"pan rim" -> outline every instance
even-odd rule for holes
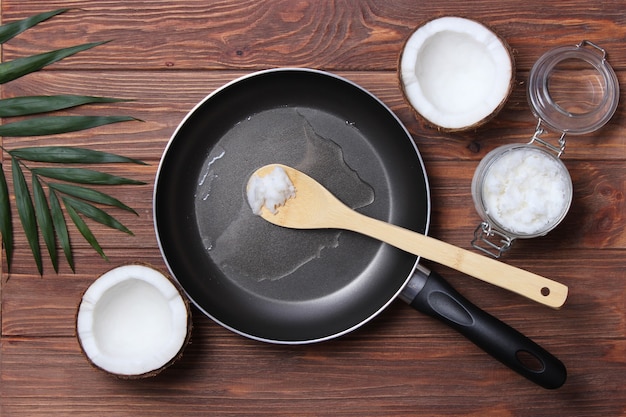
[[[276,344],[295,345],[316,343],[337,338],[349,333],[361,327],[376,317],[390,305],[401,293],[415,272],[421,258],[416,257],[412,267],[403,282],[391,297],[383,303],[374,311],[354,325],[339,331],[320,337],[298,340],[285,340],[277,338],[269,338],[249,333],[227,323],[209,312],[198,302],[194,298],[180,281],[166,254],[159,229],[156,206],[158,186],[162,176],[163,167],[167,156],[180,131],[194,114],[207,102],[227,89],[248,79],[278,72],[293,72],[310,73],[332,78],[348,85],[364,93],[374,101],[393,118],[398,127],[402,130],[413,150],[422,173],[426,200],[424,234],[428,234],[430,225],[431,207],[431,198],[429,182],[423,159],[411,134],[395,113],[380,99],[368,90],[356,83],[342,76],[322,70],[307,68],[283,67],[257,71],[241,76],[222,85],[207,95],[187,112],[172,134],[165,147],[157,168],[153,191],[153,224],[159,249],[163,259],[172,277],[180,284],[188,298],[202,313],[221,326],[235,333],[253,340]]]

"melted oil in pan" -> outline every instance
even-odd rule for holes
[[[196,213],[199,230],[209,255],[224,273],[234,280],[274,281],[291,276],[306,264],[322,256],[324,251],[338,247],[341,232],[336,230],[291,230],[272,225],[252,213],[246,199],[245,187],[251,174],[261,166],[272,163],[280,163],[295,167],[316,179],[344,202],[353,208],[365,207],[374,201],[374,191],[345,161],[342,148],[329,138],[322,136],[318,131],[323,130],[325,134],[355,135],[351,140],[360,140],[358,130],[332,115],[314,109],[285,107],[268,110],[251,116],[240,122],[224,135],[208,156],[199,177],[195,200]]]

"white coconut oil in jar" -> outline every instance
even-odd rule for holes
[[[616,75],[606,60],[606,51],[591,42],[584,41],[577,45],[553,49],[542,56],[531,69],[528,84],[528,97],[531,110],[538,120],[535,133],[529,143],[501,146],[488,153],[478,166],[472,182],[472,194],[475,206],[483,222],[476,228],[472,242],[473,247],[497,258],[509,249],[515,239],[543,236],[556,227],[567,214],[572,200],[573,188],[570,175],[560,158],[564,151],[566,134],[579,135],[593,132],[607,123],[616,110],[619,94],[619,87]],[[560,134],[557,145],[551,143],[542,136],[549,130]]]
[[[495,229],[513,239],[534,237],[544,235],[558,225],[568,211],[572,198],[572,182],[568,171],[561,160],[552,154],[536,146],[515,144],[499,147],[487,155],[478,166],[472,182],[472,193],[477,210],[483,220],[487,222]]]

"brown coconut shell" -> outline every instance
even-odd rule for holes
[[[193,327],[193,323],[190,304],[189,300],[179,283],[175,280],[166,272],[147,263],[137,262],[130,262],[122,264],[108,270],[98,276],[96,280],[106,273],[114,269],[125,266],[138,265],[152,269],[158,272],[164,276],[172,283],[179,293],[184,304],[187,315],[186,336],[178,352],[173,356],[171,360],[159,368],[140,374],[120,374],[111,372],[95,364],[88,355],[84,348],[78,333],[78,316],[81,303],[84,295],[90,287],[86,288],[81,295],[80,301],[76,309],[75,318],[75,330],[77,339],[82,353],[92,367],[118,379],[125,380],[134,380],[143,379],[156,376],[180,359],[183,355],[185,348],[191,343],[191,339]]]
[[[426,20],[419,25],[408,35],[404,41],[397,60],[397,72],[398,82],[404,99],[414,115],[420,122],[441,132],[446,133],[466,132],[476,130],[490,121],[500,112],[507,102],[514,88],[516,76],[516,68],[514,56],[514,51],[510,46],[507,41],[489,26],[476,20],[460,16],[437,16],[437,17]],[[412,37],[414,33],[427,24],[433,21],[446,17],[458,17],[475,22],[483,26],[493,33],[500,41],[508,53],[511,65],[511,76],[507,92],[497,107],[488,115],[482,119],[470,125],[458,128],[451,128],[438,125],[425,117],[414,108],[409,99],[402,77],[401,61],[407,44]]]

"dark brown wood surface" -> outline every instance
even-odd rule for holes
[[[82,356],[75,336],[74,317],[81,294],[99,274],[114,266],[131,261],[147,262],[164,269],[152,225],[151,201],[154,178],[161,153],[178,123],[199,100],[226,82],[259,69],[288,66],[309,67],[335,72],[365,87],[382,99],[408,127],[424,158],[432,189],[432,236],[466,248],[479,221],[470,196],[471,177],[480,159],[498,145],[528,141],[536,125],[526,100],[525,85],[531,65],[547,50],[588,39],[604,47],[622,85],[626,87],[626,15],[623,0],[431,1],[202,0],[82,1],[2,0],[1,16],[4,23],[59,7],[73,9],[8,42],[2,49],[3,60],[86,41],[113,40],[104,46],[80,54],[36,74],[2,86],[2,96],[67,93],[125,97],[136,101],[75,111],[89,113],[98,110],[132,115],[142,120],[67,135],[39,138],[3,138],[4,147],[63,144],[87,146],[145,160],[149,166],[118,166],[115,172],[145,181],[145,186],[111,188],[110,192],[138,211],[139,217],[119,212],[119,218],[133,229],[135,237],[92,225],[110,261],[106,263],[82,241],[75,237],[76,273],[63,263],[58,275],[46,261],[44,277],[39,276],[23,236],[18,236],[11,275],[3,267],[1,279],[0,406],[1,416],[219,416],[223,415],[312,416],[409,416],[626,416],[626,162],[626,96],[609,125],[594,133],[570,138],[564,160],[574,181],[574,202],[566,220],[546,237],[517,242],[504,261],[568,284],[571,293],[563,310],[555,311],[442,267],[432,265],[474,303],[538,342],[566,363],[570,376],[559,390],[544,390],[509,370],[452,330],[396,301],[370,324],[340,339],[313,345],[293,346],[274,345],[248,340],[219,326],[194,309],[193,339],[182,360],[154,379],[121,382],[92,368]],[[444,14],[475,18],[496,30],[513,48],[517,66],[515,91],[499,116],[477,132],[443,135],[415,120],[402,98],[396,75],[397,56],[407,35],[421,22]]]

